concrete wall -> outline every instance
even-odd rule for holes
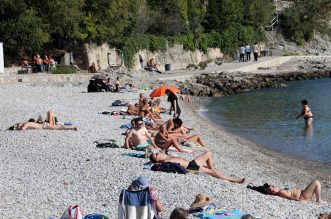
[[[133,70],[140,70],[139,53],[143,58],[145,67],[148,60],[155,56],[158,63],[159,70],[164,71],[164,64],[171,64],[171,70],[181,69],[185,69],[189,64],[198,64],[203,61],[211,59],[219,58],[223,57],[223,53],[218,49],[209,48],[206,54],[198,50],[194,51],[185,51],[182,45],[176,45],[163,52],[151,52],[147,50],[140,51],[135,55],[134,59],[134,63]],[[103,44],[99,46],[91,44],[84,44],[85,52],[88,60],[85,66],[89,66],[93,62],[97,65],[98,69],[104,70],[108,68],[108,59],[107,54],[110,53],[110,62],[114,65],[120,65],[122,60],[121,55],[114,49],[116,48],[112,48],[107,44]]]

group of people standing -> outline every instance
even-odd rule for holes
[[[240,46],[239,51],[240,56],[239,61],[240,62],[250,62],[251,58],[251,54],[253,51],[254,61],[258,62],[257,61],[259,56],[260,51],[261,53],[261,48],[256,41],[253,46],[252,46],[248,44],[246,46],[242,45]]]

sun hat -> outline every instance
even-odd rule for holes
[[[149,184],[148,180],[145,176],[141,176],[137,178],[138,179],[133,180],[131,184],[132,186],[135,190],[139,190],[144,189],[149,186]]]
[[[212,201],[210,197],[204,194],[199,193],[201,194],[196,195],[194,202],[190,205],[192,209],[193,208],[197,208],[206,206],[212,203]]]

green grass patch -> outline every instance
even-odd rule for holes
[[[59,66],[55,66],[57,67],[53,70],[52,71],[53,74],[73,74],[77,73],[77,69],[71,66],[63,65],[57,65]]]

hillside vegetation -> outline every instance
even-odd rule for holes
[[[1,0],[0,5],[0,41],[4,42],[6,54],[14,56],[29,56],[35,53],[39,53],[47,49],[70,49],[74,45],[79,45],[86,42],[100,43],[107,42],[123,50],[127,64],[131,64],[131,58],[139,49],[164,50],[169,46],[177,42],[183,44],[185,49],[190,50],[200,49],[204,51],[210,47],[219,47],[226,53],[233,51],[241,44],[250,43],[262,39],[262,35],[259,30],[261,25],[268,23],[272,19],[274,7],[272,0],[128,0],[45,0],[41,1],[27,0]],[[294,2],[291,8],[287,9],[283,17],[284,21],[283,26],[287,37],[299,42],[311,39],[313,29],[320,20],[330,15],[330,0],[303,0]]]

